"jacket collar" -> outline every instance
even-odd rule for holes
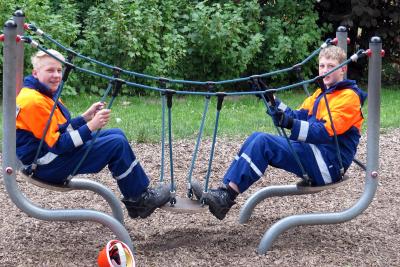
[[[330,92],[343,89],[347,89],[352,88],[350,89],[357,88],[357,85],[355,81],[353,80],[343,80],[341,81],[336,83],[327,89],[327,92]]]
[[[361,105],[363,105],[367,97],[367,93],[362,90],[357,86],[356,81],[352,80],[347,80],[348,79],[338,82],[327,89],[326,93],[331,93],[334,91],[345,89],[351,89],[355,91],[359,97],[360,99]]]
[[[38,80],[37,78],[33,77],[33,75],[29,75],[24,78],[24,87],[30,88],[35,90],[53,99],[54,96],[52,92],[49,87]]]

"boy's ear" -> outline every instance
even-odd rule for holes
[[[37,78],[37,71],[38,70],[34,69],[32,71],[32,76],[36,78]]]
[[[341,68],[343,73],[346,73],[348,69],[348,66],[346,65]]]

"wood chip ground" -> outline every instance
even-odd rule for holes
[[[135,257],[138,266],[400,266],[400,128],[382,134],[380,140],[380,156],[379,187],[372,203],[361,215],[350,221],[340,224],[296,227],[280,235],[266,255],[257,255],[256,249],[265,231],[279,219],[294,214],[341,211],[351,207],[363,194],[365,173],[354,164],[348,171],[352,181],[338,188],[311,195],[282,197],[267,199],[257,206],[249,222],[243,226],[238,224],[239,211],[245,200],[260,188],[274,184],[287,184],[295,182],[299,179],[283,171],[268,168],[264,177],[238,198],[238,204],[233,207],[225,220],[219,221],[209,213],[175,213],[159,209],[147,219],[130,219],[124,209],[126,226],[137,249]],[[107,241],[116,238],[108,228],[93,222],[53,222],[43,221],[27,216],[12,203],[6,192],[2,178],[0,184],[1,211],[0,216],[0,266],[96,266],[97,255]],[[19,180],[19,186],[23,193],[37,205],[49,209],[72,208],[88,208],[107,212],[111,212],[103,199],[91,192],[75,191],[64,193],[53,192],[36,187]],[[178,187],[177,194],[183,198],[186,194],[186,178],[194,147],[194,140],[174,141],[174,169]],[[243,140],[235,140],[218,138],[211,177],[211,187],[216,187]],[[152,179],[153,184],[158,181],[160,173],[160,144],[131,144],[142,164]],[[211,140],[203,140],[194,172],[195,179],[204,180],[207,168]],[[106,184],[120,197],[119,192],[106,167],[100,174],[83,176]],[[363,136],[357,156],[361,161],[366,162],[366,140]],[[167,170],[166,179],[170,178]]]

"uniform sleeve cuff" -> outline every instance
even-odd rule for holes
[[[83,125],[78,129],[78,130],[81,137],[83,141],[84,142],[85,142],[92,139],[92,133],[90,129],[88,128],[87,124]]]
[[[76,129],[80,127],[85,124],[86,124],[86,122],[82,116],[77,116],[79,117],[74,118],[71,120],[71,124],[74,129]]]
[[[293,121],[293,125],[290,138],[291,140],[295,140],[305,142],[308,136],[309,126],[309,122],[301,120],[294,119]]]

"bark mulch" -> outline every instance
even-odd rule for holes
[[[256,249],[264,233],[275,222],[289,215],[316,212],[331,212],[344,210],[352,206],[363,195],[365,172],[354,164],[348,171],[351,180],[342,186],[311,195],[278,197],[267,199],[257,206],[249,222],[244,225],[237,224],[239,211],[245,200],[260,188],[271,185],[294,183],[299,179],[283,171],[268,167],[265,177],[238,198],[238,204],[232,208],[225,220],[219,221],[208,212],[195,214],[177,213],[159,209],[146,219],[130,219],[124,209],[126,227],[131,235],[137,251],[135,258],[138,266],[400,266],[400,185],[399,178],[400,128],[382,134],[380,140],[380,156],[379,187],[372,203],[361,215],[343,224],[302,226],[291,229],[279,236],[266,255],[257,255]],[[43,221],[27,216],[12,203],[6,192],[2,178],[0,184],[1,213],[0,246],[0,266],[96,266],[97,255],[107,241],[116,238],[109,229],[99,224],[90,222],[53,222]],[[71,208],[89,208],[110,213],[105,200],[91,192],[77,191],[61,193],[38,188],[18,178],[20,189],[35,204],[48,209]],[[174,141],[174,165],[178,196],[186,197],[186,178],[194,147],[194,140]],[[211,187],[216,187],[243,140],[221,139],[217,143],[213,165]],[[160,144],[133,144],[134,149],[154,184],[158,181],[160,166]],[[209,157],[210,140],[203,140],[193,177],[204,181]],[[107,169],[98,174],[83,176],[106,184],[120,197],[119,192]],[[366,162],[366,140],[363,136],[357,156],[362,162]],[[168,165],[165,178],[169,179]]]

